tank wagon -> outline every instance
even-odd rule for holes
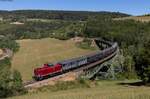
[[[54,64],[45,64],[39,68],[34,69],[34,78],[37,80],[41,80],[46,77],[50,77],[55,75],[57,74],[61,74],[65,72],[67,72],[73,69],[88,65],[89,64],[99,61],[111,55],[116,52],[118,47],[117,43],[114,43],[106,41],[101,41],[104,43],[108,45],[109,47],[101,51],[97,51],[91,54],[79,57],[66,60],[58,62]]]

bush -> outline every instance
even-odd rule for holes
[[[86,39],[85,38],[83,42],[80,42],[76,44],[77,46],[78,47],[84,49],[88,49],[95,50],[95,48],[91,46],[92,42],[91,40]]]
[[[6,59],[0,61],[0,69],[1,67],[0,72],[0,98],[3,98],[15,95],[17,95],[25,93],[25,91],[23,87],[20,73],[17,71],[16,70],[12,71],[10,67],[11,63],[10,65],[10,60],[6,58]]]
[[[146,67],[148,68],[143,68],[144,71],[143,72],[141,76],[141,78],[144,82],[145,83],[150,83],[150,66]]]
[[[0,48],[8,48],[12,50],[13,52],[17,52],[19,49],[19,44],[15,42],[17,41],[11,39],[10,37],[3,37],[5,38],[0,38]]]

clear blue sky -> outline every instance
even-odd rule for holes
[[[79,10],[86,11],[105,11],[122,12],[134,15],[140,15],[150,13],[150,0],[11,0],[13,1],[5,0],[0,0],[0,10],[11,10],[28,9],[38,9],[55,10],[76,10],[81,11]]]

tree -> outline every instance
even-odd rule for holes
[[[147,67],[143,66],[143,72],[141,76],[140,76],[142,80],[146,83],[150,83],[150,65],[146,66]]]
[[[149,83],[150,81],[150,50],[149,52],[150,46],[150,39],[149,41],[145,43],[145,48],[142,48],[138,53],[136,61],[136,70],[137,70],[139,75],[141,78],[145,83]]]
[[[1,67],[0,72],[0,98],[4,98],[9,96],[21,94],[25,92],[24,88],[23,87],[20,73],[17,71],[16,70],[12,71],[10,67],[11,64],[9,59],[7,58],[5,59],[0,61],[0,69]]]
[[[125,71],[124,70],[126,78],[131,79],[129,78],[134,78],[135,76],[135,69],[134,65],[135,67],[134,59],[133,61],[132,56],[127,55],[126,57],[125,55],[124,65],[123,63],[124,67]]]

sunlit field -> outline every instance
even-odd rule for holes
[[[31,80],[32,78],[33,73],[33,69],[40,66],[45,63],[52,63],[66,59],[75,57],[84,55],[89,53],[93,51],[91,50],[87,50],[76,47],[75,42],[70,40],[64,41],[59,40],[50,38],[45,38],[47,39],[29,40],[31,39],[24,40],[20,40],[16,41],[20,44],[20,50],[14,56],[12,62],[12,67],[20,72],[23,78],[23,80]]]
[[[137,21],[146,22],[150,22],[150,16],[134,16],[133,17],[129,17],[117,18],[113,19],[116,20],[121,20],[132,19]]]

